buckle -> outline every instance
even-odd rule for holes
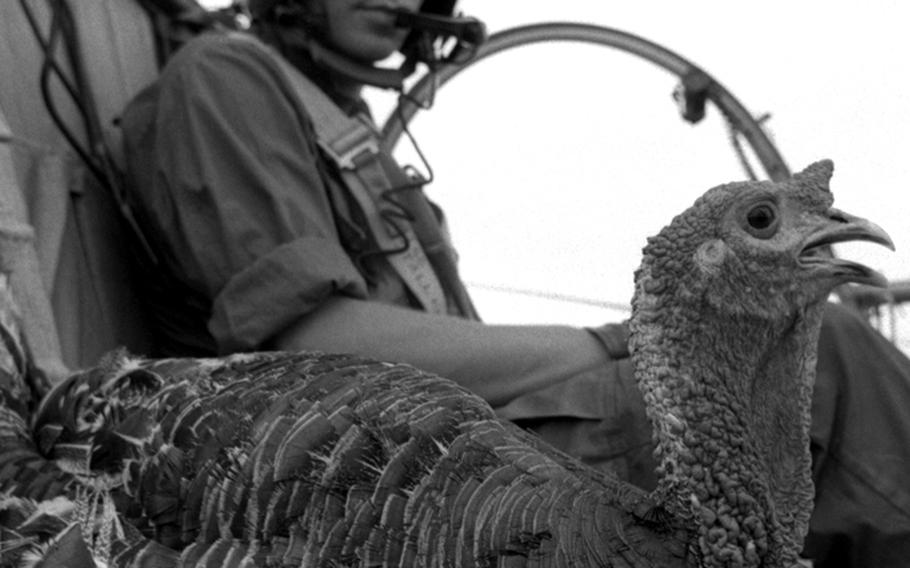
[[[358,123],[357,126],[330,143],[319,139],[318,144],[322,149],[336,164],[340,169],[353,170],[357,168],[356,160],[363,155],[367,154],[372,156],[378,154],[380,150],[378,139],[371,129],[365,125]]]

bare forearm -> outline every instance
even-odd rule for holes
[[[314,350],[355,353],[389,361],[405,362],[452,379],[478,394],[495,406],[504,404],[520,395],[606,363],[606,356],[602,347],[585,330],[564,326],[525,326],[491,325],[445,316],[438,316],[394,306],[339,297],[331,300],[318,310],[277,336],[272,347],[288,350]]]

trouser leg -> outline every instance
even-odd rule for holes
[[[602,375],[580,378],[588,385],[578,385],[577,390],[587,390],[587,396],[599,396],[604,398],[604,416],[596,419],[561,416],[551,416],[515,421],[521,426],[532,430],[552,445],[592,466],[612,470],[620,477],[644,488],[651,489],[656,485],[655,466],[651,426],[645,414],[643,398],[634,381],[630,360],[626,358],[618,361],[611,361]],[[564,396],[572,396],[567,391]]]
[[[814,558],[818,567],[851,566],[910,567],[910,359],[858,315],[842,306],[831,304],[826,312],[819,343],[818,370],[813,400],[811,437],[813,460],[813,476],[816,487],[815,505],[806,550],[807,556]]]

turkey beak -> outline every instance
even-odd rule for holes
[[[868,241],[880,244],[895,251],[894,243],[888,234],[877,225],[865,219],[848,214],[836,209],[829,209],[827,220],[816,230],[812,233],[804,243],[799,258],[803,266],[819,269],[839,279],[879,287],[888,287],[888,280],[883,274],[859,263],[839,258],[833,258],[827,246],[840,242],[857,241]]]

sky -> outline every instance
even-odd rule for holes
[[[439,91],[433,110],[418,113],[411,128],[436,177],[427,193],[447,210],[465,279],[469,281],[482,316],[489,321],[593,324],[622,317],[622,311],[592,304],[627,306],[631,296],[633,275],[644,241],[709,187],[746,177],[728,141],[725,126],[713,107],[704,122],[694,126],[681,120],[671,94],[678,79],[649,62],[618,50],[587,44],[551,43],[526,46],[499,54],[467,68]],[[692,61],[719,81],[755,116],[769,114],[766,128],[792,172],[825,157],[835,162],[832,190],[839,208],[875,221],[893,236],[897,252],[866,243],[838,246],[837,253],[883,271],[891,279],[910,279],[910,69],[908,65],[910,5],[894,1],[857,2],[804,0],[796,3],[773,0],[744,9],[745,4],[719,1],[610,3],[587,0],[485,2],[462,0],[460,9],[487,22],[490,33],[528,23],[572,21],[616,28],[649,39]],[[402,161],[420,163],[403,138],[398,153]],[[391,104],[378,94],[374,97],[380,120]],[[541,300],[536,294],[576,298],[572,302]],[[500,288],[522,289],[528,294],[504,293]]]

